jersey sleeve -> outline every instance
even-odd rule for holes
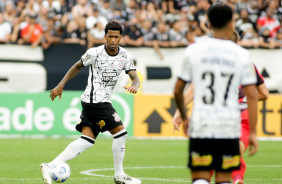
[[[191,82],[192,78],[191,71],[191,64],[188,56],[186,55],[182,65],[181,72],[179,76],[177,77],[186,82]]]
[[[256,73],[257,81],[256,86],[258,86],[264,83],[264,78],[263,77],[258,70],[255,65],[254,66]]]
[[[96,49],[97,48],[92,48],[88,50],[87,50],[85,54],[81,57],[81,61],[83,66],[88,66],[94,64],[97,56]]]
[[[134,70],[135,72],[136,68],[134,65],[133,60],[133,59],[132,55],[129,53],[127,53],[127,58],[125,64],[124,69],[127,75],[129,73],[127,72]]]
[[[250,55],[248,52],[248,55],[243,59],[247,59],[246,60],[243,65],[242,72],[242,76],[241,85],[244,86],[250,85],[252,84],[256,84],[257,80],[255,69],[253,64],[251,63],[250,59]]]

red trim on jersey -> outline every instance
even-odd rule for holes
[[[247,103],[245,100],[245,102],[243,101],[245,97],[244,91],[243,90],[241,85],[239,88],[239,97],[238,101],[241,106],[246,104]],[[263,77],[257,69],[255,65],[253,64],[254,67],[256,72],[257,80],[256,86],[258,86],[264,83],[264,79]],[[244,120],[248,120],[249,118],[248,110],[247,106],[247,104],[245,108],[241,108],[240,111],[241,109],[241,119]]]

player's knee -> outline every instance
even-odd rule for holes
[[[84,148],[87,149],[91,148],[94,144],[95,143],[95,139],[92,138],[85,135],[81,135],[81,137],[79,138],[83,139],[86,144],[84,144]]]
[[[204,179],[198,179],[194,180],[192,184],[209,184],[209,181]]]
[[[128,137],[127,136],[127,132],[126,129],[124,129],[115,134],[113,134],[113,138],[115,139],[123,137],[124,138]]]
[[[84,126],[82,128],[82,135],[84,135],[93,139],[95,139],[96,138],[91,128],[92,127]]]

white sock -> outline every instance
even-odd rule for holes
[[[124,128],[123,130],[113,135],[112,149],[114,162],[115,176],[120,176],[124,175],[123,165],[123,161],[125,153],[125,143],[127,135],[127,132]]]
[[[96,140],[92,138],[84,135],[80,135],[82,136],[78,139],[70,143],[64,151],[51,162],[48,164],[51,164],[55,162],[65,162],[74,158],[87,149],[91,148],[93,145],[95,141]]]
[[[191,184],[209,184],[209,182],[207,180],[203,179],[198,179],[192,182],[194,183]]]

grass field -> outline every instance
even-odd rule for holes
[[[185,166],[187,161],[187,141],[181,140],[144,140],[128,139],[126,146],[126,154],[124,162],[125,171],[130,175],[142,179],[142,184],[174,184],[191,183],[190,175]],[[42,183],[41,174],[39,170],[39,165],[43,162],[49,162],[63,150],[73,139],[0,139],[0,184],[38,184]],[[113,183],[112,179],[113,173],[113,162],[111,150],[111,139],[101,139],[96,141],[95,146],[86,151],[76,158],[68,162],[72,170],[71,177],[65,184],[109,184]],[[250,184],[282,184],[282,142],[262,141],[260,144],[259,152],[253,157],[244,156],[248,166],[247,169],[245,183]]]

